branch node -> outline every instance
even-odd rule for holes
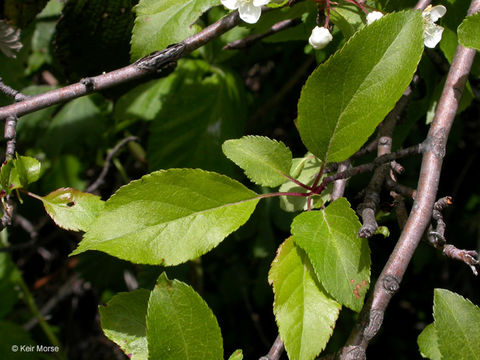
[[[87,78],[82,78],[80,81],[80,83],[84,85],[87,91],[87,92],[91,92],[95,91],[95,83],[94,79],[90,77],[85,77]]]
[[[432,152],[436,158],[441,159],[445,156],[446,152],[446,129],[442,128],[435,132],[433,136],[428,136],[422,144],[421,149],[425,152]]]
[[[364,329],[363,337],[368,341],[370,341],[378,332],[383,322],[384,313],[380,310],[372,309],[369,315],[366,320],[367,323]]]
[[[366,358],[366,354],[365,349],[358,345],[351,345],[349,346],[345,346],[341,351],[339,355],[339,358],[343,360],[365,360]]]
[[[135,66],[140,69],[150,72],[160,72],[165,64],[178,60],[182,56],[186,48],[185,43],[181,42],[179,43],[170,45],[165,49],[160,51],[156,51],[145,57],[140,59],[135,62]]]
[[[446,241],[445,237],[440,233],[436,231],[430,231],[428,234],[428,239],[431,244],[436,248],[441,248],[445,245]]]
[[[399,289],[400,282],[399,281],[395,276],[391,275],[386,275],[382,281],[383,288],[390,294],[392,294],[396,293]]]

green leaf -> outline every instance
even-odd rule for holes
[[[291,360],[310,360],[315,358],[325,347],[333,331],[334,326],[339,314],[341,306],[329,296],[317,282],[305,253],[295,245],[293,239],[289,237],[279,248],[272,264],[269,276],[269,282],[272,286],[275,295],[274,306],[274,311],[281,338]]]
[[[36,181],[39,179],[41,170],[41,165],[39,161],[31,157],[19,156],[15,159],[10,159],[6,164],[2,165],[0,172],[0,183],[4,190],[8,193],[15,189],[24,187],[31,183]]]
[[[0,319],[2,318],[11,311],[13,307],[19,299],[19,294],[16,288],[18,285],[20,278],[20,273],[15,265],[11,259],[9,254],[4,252],[0,252]]]
[[[339,28],[343,35],[346,39],[350,38],[355,32],[364,26],[363,17],[362,18],[363,13],[359,7],[350,3],[346,3],[339,6],[332,8],[331,15],[331,21]]]
[[[0,321],[0,338],[0,354],[2,354],[2,358],[8,360],[39,360],[39,354],[35,351],[36,347],[29,334],[21,326],[11,322],[5,321]],[[25,345],[24,351],[20,351],[20,346]],[[12,351],[13,346],[17,346],[16,351]],[[26,349],[31,349],[31,351],[26,351]]]
[[[108,122],[107,112],[109,111],[110,104],[104,98],[98,94],[94,94],[76,99],[68,103],[58,111],[51,122],[47,132],[39,143],[49,155],[58,155],[65,152],[76,153],[80,151],[85,152],[85,148],[90,149],[97,149],[106,130]]]
[[[480,52],[480,13],[476,13],[476,14],[466,17],[462,22],[458,28],[458,36],[460,44],[466,47],[474,48]]]
[[[133,60],[137,59],[154,51],[163,49],[172,44],[182,41],[187,37],[194,34],[194,30],[191,25],[207,10],[214,5],[219,5],[218,0],[141,0],[134,8],[136,15],[135,23],[132,34],[131,47],[131,56]]]
[[[114,256],[137,263],[152,264],[175,265],[198,257],[214,248],[227,236],[246,222],[252,213],[258,201],[258,195],[236,181],[220,174],[194,169],[170,169],[170,170],[154,172],[121,188],[107,201],[103,210],[88,230],[79,246],[72,254],[77,254],[89,250],[99,250]]]
[[[116,295],[104,306],[99,306],[99,311],[101,318],[101,326],[106,336],[120,347],[131,360],[148,360],[148,349],[146,333],[146,319],[148,303],[150,295],[150,291],[145,289],[138,289],[128,293],[120,293]]]
[[[117,131],[129,125],[137,120],[142,120],[149,121],[154,119],[162,107],[162,99],[167,96],[173,83],[177,76],[173,74],[165,78],[153,80],[149,82],[136,87],[119,98],[115,104],[114,115],[117,122]]]
[[[437,335],[439,349],[443,359],[468,360],[480,359],[480,309],[468,300],[459,295],[444,289],[435,289],[434,294],[434,310],[435,328]]]
[[[307,253],[319,280],[330,295],[339,302],[357,312],[361,310],[365,294],[369,286],[370,270],[370,252],[367,239],[358,238],[358,232],[361,226],[357,216],[345,198],[339,198],[323,210],[306,212],[299,215],[294,219],[291,227],[295,243]]]
[[[38,197],[43,203],[46,211],[59,227],[69,230],[78,231],[87,231],[90,226],[97,217],[103,208],[105,203],[97,196],[89,193],[85,193],[71,188],[60,188],[43,197]]]
[[[223,349],[221,333],[216,318],[206,303],[191,287],[184,283],[176,280],[171,280],[163,273],[159,278],[155,287],[151,293],[148,305],[147,322],[147,334],[149,359],[176,360],[218,360],[223,359]]]
[[[171,86],[169,95],[162,99],[162,107],[153,121],[151,127],[151,134],[148,140],[147,159],[151,170],[179,167],[197,168],[229,174],[234,167],[232,163],[226,159],[221,150],[222,143],[229,139],[240,137],[243,133],[244,124],[246,119],[246,103],[243,84],[234,73],[224,68],[214,67],[201,60],[182,61],[178,68],[171,76],[175,77],[175,83]]]
[[[239,350],[235,350],[232,354],[228,359],[229,360],[243,360],[243,353],[241,349],[237,349]]]
[[[71,187],[81,191],[86,190],[86,183],[84,176],[86,170],[87,164],[80,161],[78,157],[70,154],[65,154],[60,156],[53,161],[45,172],[43,180],[40,184],[42,189],[42,193],[48,193],[62,187]]]
[[[292,155],[290,149],[281,142],[277,142],[266,137],[256,136],[245,136],[240,139],[226,141],[222,147],[224,153],[227,157],[244,170],[246,175],[254,182],[263,186],[275,187],[280,185],[287,181],[292,163]]]
[[[419,11],[405,11],[387,15],[356,33],[341,50],[336,53],[326,62],[318,67],[310,76],[303,88],[298,105],[298,116],[297,125],[303,142],[311,152],[325,162],[343,161],[359,149],[393,107],[408,85],[412,78],[423,51],[423,23]]]
[[[305,157],[293,159],[292,166],[290,172],[290,176],[304,184],[310,186],[312,186],[318,173],[321,168],[321,161],[310,153],[308,153]],[[307,198],[302,196],[280,196],[280,206],[284,211],[291,212],[295,212],[303,210],[307,210]],[[312,208],[322,206],[331,199],[331,194],[332,186],[330,186],[318,196],[312,196]],[[283,192],[306,193],[308,190],[291,181],[288,181],[280,186],[279,192]]]
[[[427,358],[433,360],[441,360],[442,356],[439,350],[438,346],[438,342],[437,335],[435,330],[435,326],[433,323],[426,326],[419,336],[417,340],[419,348],[422,357]]]

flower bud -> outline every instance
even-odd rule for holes
[[[309,42],[312,47],[317,50],[322,49],[328,45],[332,40],[333,38],[331,34],[327,28],[323,27],[318,27],[317,25],[312,31],[312,33],[309,39]]]
[[[378,11],[373,11],[368,14],[366,18],[367,22],[367,25],[369,25],[375,21],[378,20],[383,17],[383,13],[382,13]]]

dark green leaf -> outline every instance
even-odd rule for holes
[[[21,275],[14,263],[12,261],[9,254],[4,252],[0,252],[0,319],[2,318],[11,311],[13,307],[19,299],[19,294],[17,289],[19,280]]]
[[[4,321],[0,321],[0,338],[0,354],[2,354],[2,358],[8,360],[38,360],[38,353],[35,351],[36,347],[29,334],[21,326],[11,322]],[[22,352],[20,348],[23,345],[24,347]],[[26,349],[31,349],[30,351],[26,351]]]
[[[85,144],[89,148],[96,148],[100,142],[106,128],[108,119],[106,114],[110,105],[100,95],[96,94],[78,98],[66,104],[54,117],[49,126],[47,133],[42,139],[41,143],[50,155],[58,155],[63,151],[73,152],[80,151],[85,149]]]
[[[226,69],[211,66],[205,62],[200,60],[183,61],[173,75],[176,79],[175,84],[170,89],[169,96],[162,99],[162,105],[151,126],[151,134],[148,140],[147,157],[150,169],[154,170],[178,167],[199,168],[228,174],[232,171],[233,165],[222,153],[221,146],[225,140],[240,137],[243,133],[244,124],[246,119],[246,102],[244,97],[243,84],[234,74]]]

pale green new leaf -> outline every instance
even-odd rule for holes
[[[458,39],[460,44],[466,47],[473,48],[480,52],[480,13],[477,13],[464,19],[458,28]]]
[[[419,348],[422,357],[427,358],[433,360],[441,360],[442,357],[438,347],[438,341],[435,329],[434,323],[427,325],[418,337],[417,341]]]
[[[294,178],[305,185],[312,186],[317,175],[321,168],[321,161],[310,153],[308,153],[304,158],[294,158],[292,162],[292,166],[290,170],[290,176]],[[307,202],[307,197],[301,196],[280,196],[280,206],[282,210],[289,212],[294,212],[308,209]],[[331,197],[332,186],[330,186],[322,192],[321,195],[312,196],[312,208],[316,208],[325,204]],[[308,190],[291,181],[288,181],[280,186],[279,192],[307,193]]]
[[[216,173],[195,169],[170,169],[151,173],[121,188],[107,201],[103,210],[89,229],[73,254],[78,254],[87,250],[99,250],[122,259],[137,263],[150,264],[175,265],[201,256],[216,246],[227,236],[246,222],[252,213],[258,201],[258,195],[233,179]]]
[[[423,24],[420,12],[411,10],[387,15],[356,33],[341,50],[336,53],[326,62],[318,67],[311,75],[304,86],[299,100],[297,125],[303,142],[311,152],[325,162],[343,161],[359,149],[393,107],[411,81],[423,51]]]
[[[312,360],[324,349],[333,331],[334,326],[339,314],[341,306],[322,290],[321,285],[317,282],[306,254],[294,244],[293,239],[289,237],[279,248],[270,270],[268,282],[272,285],[275,296],[274,305],[274,311],[280,335],[288,354],[290,360]]]
[[[240,139],[228,140],[223,144],[222,149],[225,155],[236,164],[244,170],[247,177],[257,184],[264,186],[275,187],[280,185],[287,181],[292,163],[292,155],[290,149],[282,143],[265,137],[257,136],[245,136]]]
[[[134,8],[136,15],[134,27],[132,32],[131,49],[132,59],[137,59],[150,53],[157,50],[161,50],[172,44],[182,41],[189,36],[194,34],[194,30],[191,25],[207,10],[214,5],[219,5],[219,0],[140,0],[138,4]]]
[[[148,309],[146,321],[149,359],[154,360],[223,360],[223,342],[219,326],[213,313],[205,302],[191,287],[184,283],[176,280],[169,280],[164,272],[159,278],[155,287],[151,293],[148,303]]]
[[[150,295],[150,291],[145,289],[138,289],[127,293],[120,293],[116,295],[103,306],[99,307],[102,329],[106,336],[118,345],[131,360],[148,360],[148,348],[146,334],[146,322],[147,308]]]
[[[18,156],[17,158],[8,160],[0,169],[0,183],[3,189],[8,193],[15,189],[21,188],[27,186],[27,185],[36,181],[40,178],[41,168],[41,163],[35,158],[23,156]]]
[[[228,359],[229,360],[243,360],[243,351],[240,349],[237,350],[236,349]]]
[[[473,360],[480,359],[480,309],[468,300],[459,295],[444,289],[435,289],[434,294],[434,311],[435,327],[439,349],[442,355],[442,359],[469,360]]]
[[[307,253],[319,280],[330,295],[339,302],[355,311],[361,311],[365,294],[369,286],[370,270],[370,252],[367,239],[358,238],[358,232],[361,225],[356,215],[345,198],[340,198],[333,202],[323,210],[306,212],[299,215],[294,219],[291,228],[295,243]]]
[[[78,190],[70,188],[60,188],[43,197],[38,197],[43,203],[48,214],[59,227],[69,230],[78,231],[87,231],[90,226],[94,221],[104,206],[105,202],[100,199],[100,197],[89,193],[82,192]]]

